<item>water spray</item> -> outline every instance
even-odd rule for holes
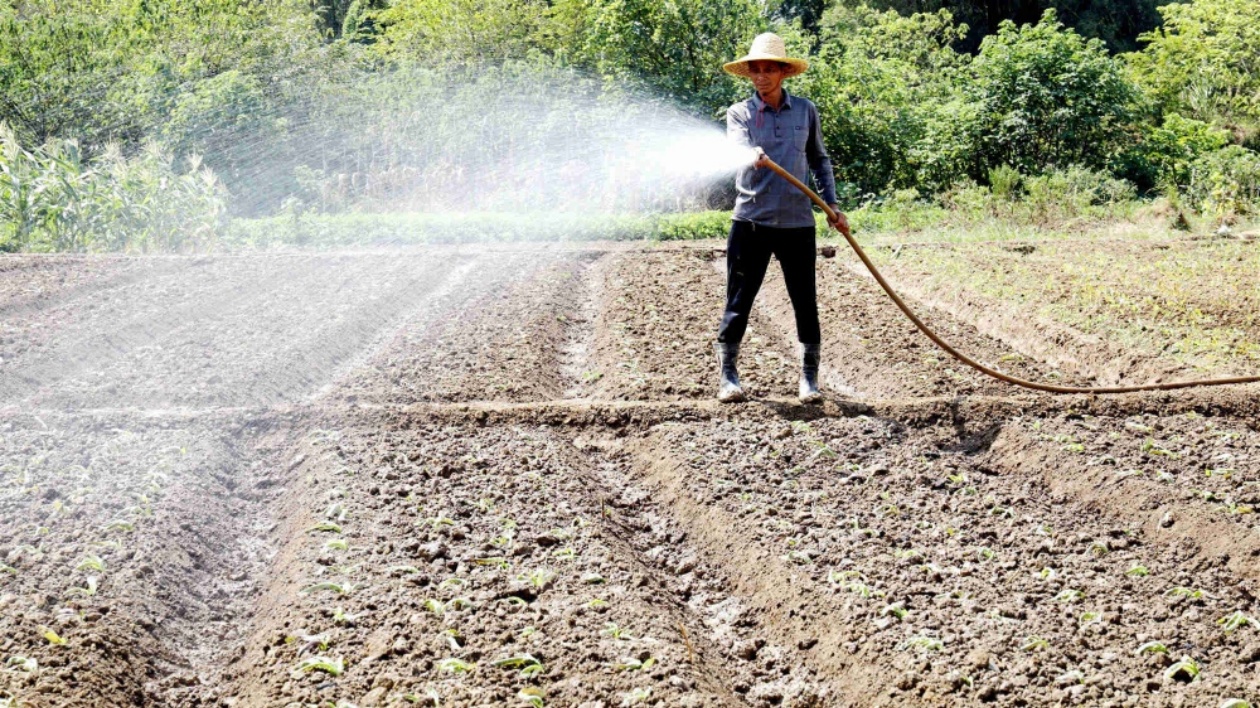
[[[908,319],[937,346],[961,362],[993,378],[1024,388],[1061,394],[1113,394],[1160,390],[1170,390],[1199,387],[1254,383],[1260,382],[1260,376],[1202,379],[1130,386],[1091,387],[1064,386],[1031,381],[1005,374],[979,362],[956,349],[924,323],[896,292],[850,233],[841,231],[842,235],[881,287]],[[839,215],[815,192],[764,154],[758,150],[758,157],[764,158],[762,164],[775,172],[809,197],[826,215],[829,221],[835,222]]]

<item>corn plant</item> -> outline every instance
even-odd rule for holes
[[[302,594],[311,594],[319,592],[332,592],[338,595],[346,595],[351,593],[357,586],[351,583],[340,584],[335,582],[326,581],[324,582],[316,583],[304,588],[299,592]]]
[[[646,671],[656,664],[656,659],[649,656],[646,660],[641,660],[635,657],[628,657],[624,658],[619,662],[614,664],[614,668],[619,671]]]
[[[41,627],[42,636],[52,645],[57,646],[65,646],[68,642],[53,630],[46,627]]]
[[[439,671],[459,675],[470,673],[475,670],[476,665],[457,658],[452,657],[443,659],[437,663]]]
[[[1180,660],[1175,663],[1164,672],[1164,676],[1167,681],[1184,680],[1188,682],[1194,681],[1199,675],[1201,670],[1197,661],[1188,656],[1182,656]]]
[[[1217,621],[1222,626],[1226,634],[1228,634],[1244,626],[1260,624],[1255,618],[1244,614],[1239,610]]]
[[[333,658],[321,656],[315,656],[304,659],[298,663],[291,673],[296,676],[316,671],[320,671],[335,677],[341,675],[345,670],[345,662],[341,657]]]
[[[105,563],[100,557],[93,554],[89,554],[76,566],[76,570],[83,571],[103,572],[105,569]]]
[[[67,593],[71,596],[91,597],[96,595],[98,587],[98,582],[96,576],[88,576],[84,587],[79,587],[73,588]]]
[[[936,638],[928,636],[915,636],[906,640],[904,646],[908,648],[914,648],[923,651],[931,652],[940,651],[944,648],[944,643],[940,640]]]
[[[1245,700],[1234,698],[1229,698],[1222,702],[1218,708],[1252,708],[1252,704]]]
[[[533,676],[543,672],[544,668],[542,663],[535,657],[527,653],[496,660],[491,665],[502,668],[519,669],[522,676]]]
[[[1074,589],[1065,589],[1053,598],[1056,601],[1066,603],[1073,603],[1083,598],[1084,594],[1082,591]]]
[[[20,656],[13,656],[8,659],[6,665],[16,670],[23,671],[27,673],[34,673],[38,668],[38,663],[37,659]]]
[[[1156,641],[1152,641],[1139,646],[1135,653],[1139,655],[1155,653],[1156,654],[1169,654],[1169,649],[1164,643]]]
[[[439,617],[445,614],[445,604],[436,598],[427,598],[422,605],[424,609]]]
[[[1193,600],[1202,599],[1208,595],[1201,589],[1193,589],[1185,587],[1173,587],[1164,594],[1171,597],[1184,597]]]
[[[607,601],[600,598],[594,598],[587,602],[587,607],[591,609],[602,609],[606,608],[610,605]]]
[[[544,694],[541,688],[533,686],[527,686],[520,690],[517,697],[525,703],[533,708],[543,708],[544,704]]]
[[[104,526],[104,530],[114,532],[121,532],[128,533],[134,531],[134,524],[124,520],[116,520]]]
[[[17,575],[18,573],[17,569],[14,568],[1,561],[0,562],[0,573],[6,573],[12,575]]]
[[[359,615],[356,613],[349,613],[344,610],[344,608],[339,606],[333,610],[333,618],[334,624],[340,625],[347,624],[351,624],[356,621]]]
[[[1149,575],[1149,571],[1145,566],[1137,565],[1127,570],[1125,574],[1129,576],[1138,577],[1144,577]]]
[[[608,623],[602,632],[618,640],[631,640],[635,638],[626,631],[626,630],[615,623]]]
[[[349,549],[348,542],[343,539],[329,539],[324,545],[325,549],[333,551],[345,551]]]
[[[332,521],[321,521],[310,528],[307,532],[324,532],[340,534],[343,532],[342,526]]]
[[[1049,641],[1039,636],[1029,636],[1021,646],[1021,650],[1028,652],[1039,651],[1043,651],[1049,648]]]

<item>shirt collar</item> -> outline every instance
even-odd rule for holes
[[[752,100],[755,108],[759,111],[765,110],[769,107],[760,96],[760,95],[754,88]],[[783,98],[779,110],[791,109],[791,100],[790,95],[787,90],[783,87]]]

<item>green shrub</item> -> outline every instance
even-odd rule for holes
[[[134,156],[125,157],[117,146],[110,146],[97,159],[88,161],[75,141],[52,141],[31,152],[23,148],[10,128],[0,123],[0,250],[48,252],[73,251],[163,251],[200,249],[215,243],[225,211],[223,192],[214,175],[193,158],[188,173],[176,173],[169,153],[152,144]]]
[[[1145,190],[1161,186],[1165,191],[1184,187],[1189,184],[1191,176],[1191,164],[1202,155],[1220,149],[1229,143],[1229,134],[1202,121],[1184,117],[1176,113],[1164,115],[1163,124],[1149,128],[1119,158],[1116,171],[1136,183]]]
[[[1236,145],[1231,145],[1223,149],[1202,155],[1190,165],[1190,181],[1184,192],[1187,202],[1193,207],[1206,215],[1216,218],[1228,219],[1236,215],[1254,214],[1260,211],[1260,154]]]
[[[990,189],[993,196],[999,199],[1010,200],[1014,199],[1022,179],[1022,175],[1014,168],[1007,165],[1001,165],[989,169],[988,174]]]

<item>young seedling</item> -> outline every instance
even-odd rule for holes
[[[534,708],[544,708],[544,694],[541,688],[533,686],[528,686],[521,689],[518,693],[518,698],[522,700],[525,704]]]
[[[610,605],[607,601],[600,598],[594,598],[587,603],[587,607],[591,609],[601,609],[606,608]]]
[[[1082,591],[1074,589],[1066,589],[1055,596],[1054,600],[1065,603],[1073,603],[1083,598],[1084,594]]]
[[[529,654],[522,654],[515,656],[509,657],[497,660],[493,662],[494,666],[503,668],[520,669],[521,675],[526,677],[536,675],[542,672],[544,668],[541,662],[535,657]]]
[[[552,553],[553,557],[564,560],[571,560],[577,557],[577,553],[573,548],[567,547],[556,550]]]
[[[622,706],[633,706],[645,703],[651,698],[651,687],[641,687],[622,695]]]
[[[996,557],[996,552],[987,547],[981,547],[977,552],[977,556],[984,561],[989,561]]]
[[[67,593],[71,596],[78,596],[89,597],[97,595],[98,582],[96,576],[88,576],[84,587],[73,588]]]
[[[445,614],[445,605],[439,600],[435,598],[429,598],[424,601],[423,605],[424,609],[439,617]]]
[[[349,548],[347,540],[342,539],[329,539],[324,545],[325,549],[333,551],[345,551]]]
[[[1049,642],[1044,638],[1036,636],[1029,636],[1025,641],[1020,649],[1027,652],[1042,651],[1049,649]]]
[[[390,576],[408,576],[420,574],[422,572],[418,567],[408,565],[391,566],[387,571]]]
[[[452,651],[456,652],[460,651],[463,647],[461,643],[462,637],[457,629],[453,628],[448,628],[442,632],[442,635],[446,640]]]
[[[41,627],[40,630],[44,638],[48,641],[50,645],[59,646],[64,646],[68,644],[67,640],[58,635],[54,630],[46,627]]]
[[[38,668],[38,663],[37,659],[20,656],[13,656],[8,659],[7,666],[11,667],[15,670],[23,671],[27,673],[34,673]]]
[[[458,675],[470,673],[475,670],[476,664],[468,662],[452,657],[440,660],[438,663],[438,669],[443,672]]]
[[[926,636],[916,636],[908,639],[905,644],[906,647],[930,652],[941,651],[944,647],[943,642],[937,638]]]
[[[344,610],[344,608],[339,606],[333,610],[333,620],[335,625],[351,625],[358,619],[359,615],[356,613],[349,613]]]
[[[116,520],[104,526],[104,530],[110,532],[119,532],[128,533],[134,531],[134,524],[124,520]]]
[[[472,601],[465,597],[456,597],[447,602],[447,608],[453,610],[460,610],[470,608],[473,606]]]
[[[6,573],[12,575],[18,575],[18,570],[8,565],[3,562],[0,562],[0,573]]]
[[[1177,681],[1192,682],[1200,675],[1200,667],[1197,661],[1188,656],[1182,656],[1182,658],[1167,669],[1164,673],[1165,680],[1170,682]]]
[[[461,586],[466,582],[462,579],[457,577],[452,577],[444,580],[438,585],[438,589],[443,590],[450,590]]]
[[[318,592],[332,592],[338,595],[346,595],[351,593],[357,586],[351,583],[341,584],[329,581],[325,581],[311,585],[301,590],[301,594],[310,594]]]
[[[1090,611],[1084,611],[1080,617],[1080,626],[1086,626],[1101,621],[1102,615],[1100,612]]]
[[[1222,625],[1224,632],[1228,634],[1244,626],[1258,624],[1256,619],[1245,614],[1240,611],[1235,611],[1234,613],[1218,620],[1218,624]]]
[[[1148,654],[1168,654],[1170,649],[1164,644],[1157,641],[1152,641],[1139,646],[1135,653],[1139,655]]]
[[[890,616],[894,617],[898,620],[904,620],[909,614],[903,603],[899,602],[887,605],[879,611],[880,616]]]
[[[486,558],[482,558],[474,559],[474,564],[481,566],[492,566],[502,569],[506,569],[510,567],[510,563],[506,558],[500,557],[490,557]]]
[[[556,574],[550,570],[540,568],[521,575],[517,576],[517,580],[526,582],[535,589],[539,591],[546,589],[555,578]]]
[[[335,677],[341,675],[345,670],[345,661],[341,658],[332,658],[320,656],[313,656],[302,660],[291,672],[294,676],[298,676],[315,671],[320,671]]]
[[[338,524],[332,521],[321,521],[309,529],[308,532],[323,532],[341,534],[343,531],[342,527]]]
[[[603,584],[607,581],[602,576],[596,573],[590,573],[582,576],[582,582],[586,584],[596,585],[597,584]]]
[[[622,659],[619,663],[615,664],[614,668],[619,671],[635,671],[642,670],[646,671],[656,664],[656,659],[653,657],[649,657],[645,660],[640,660],[634,657],[627,657]]]
[[[602,632],[607,634],[613,638],[619,640],[634,640],[633,636],[628,633],[625,629],[614,623],[608,623]]]
[[[1126,571],[1125,575],[1136,577],[1144,577],[1150,575],[1149,571],[1145,566],[1137,565]]]
[[[105,569],[105,562],[99,557],[90,553],[76,566],[76,570],[83,571],[103,572]]]
[[[1252,704],[1244,700],[1235,698],[1225,699],[1220,705],[1219,708],[1252,708]]]
[[[1167,596],[1184,597],[1193,600],[1201,599],[1208,595],[1201,589],[1193,589],[1185,587],[1173,587],[1164,594]]]

